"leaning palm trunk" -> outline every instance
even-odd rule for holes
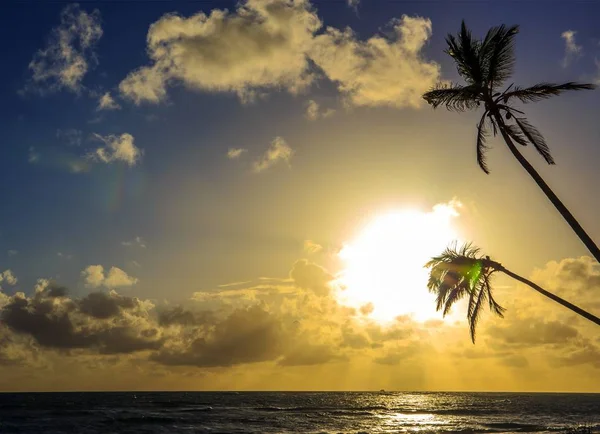
[[[499,125],[500,132],[506,144],[511,152],[540,188],[570,226],[597,261],[600,263],[600,248],[594,242],[579,223],[576,219],[533,167],[523,156],[518,150],[507,133],[506,128],[500,115],[497,111],[494,115],[494,117]]]
[[[542,135],[524,116],[524,112],[515,108],[511,103],[517,101],[524,103],[534,102],[556,96],[568,91],[591,90],[595,88],[593,84],[569,82],[561,84],[547,83],[540,83],[527,88],[511,85],[502,91],[499,87],[511,76],[515,62],[513,46],[518,30],[518,25],[508,28],[503,25],[490,29],[483,40],[474,39],[463,21],[460,31],[457,36],[449,35],[446,40],[448,45],[447,53],[455,60],[459,74],[465,79],[467,85],[449,84],[442,84],[423,95],[424,99],[435,108],[443,104],[448,110],[463,111],[476,109],[483,105],[484,111],[477,127],[478,131],[476,149],[477,161],[484,173],[489,173],[485,155],[487,149],[486,140],[490,128],[495,136],[500,133],[511,152],[546,195],[598,262],[600,262],[600,250],[574,217],[533,167],[517,149],[515,143],[524,146],[532,145],[540,154],[548,164],[555,164],[549,148]]]
[[[497,270],[518,281],[527,285],[538,292],[556,302],[600,326],[600,318],[571,303],[552,293],[542,288],[533,282],[509,270],[498,264]]]
[[[548,291],[531,281],[507,269],[498,262],[492,260],[487,256],[483,257],[479,255],[479,249],[468,244],[458,250],[454,247],[447,248],[441,255],[431,259],[425,266],[431,269],[428,284],[429,290],[437,295],[436,304],[437,311],[442,310],[444,315],[448,313],[455,302],[465,297],[469,298],[467,314],[472,341],[475,342],[476,326],[485,302],[494,313],[502,317],[505,310],[494,298],[492,293],[491,278],[494,273],[501,272],[514,279],[525,284],[545,296],[600,326],[600,318]]]

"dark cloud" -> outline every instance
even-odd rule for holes
[[[194,338],[189,343],[184,343],[177,348],[164,349],[151,358],[156,361],[168,365],[189,365],[205,367],[231,366],[236,364],[251,363],[273,360],[280,356],[286,343],[286,334],[279,319],[259,305],[246,308],[236,309],[222,321],[214,325],[211,331]]]
[[[157,332],[148,332],[154,329],[143,313],[139,312],[130,317],[125,316],[124,309],[131,309],[136,306],[137,301],[114,293],[108,294],[93,293],[80,300],[73,300],[67,297],[65,288],[51,285],[43,289],[39,289],[32,297],[27,297],[20,293],[10,298],[1,313],[2,320],[9,329],[18,334],[29,336],[41,347],[60,350],[87,349],[109,354],[128,353],[143,350],[159,349],[161,342]]]
[[[575,348],[569,348],[566,355],[554,358],[551,359],[551,365],[558,367],[568,367],[586,364],[590,364],[594,367],[600,369],[600,348],[587,339],[583,339]]]
[[[79,301],[79,308],[81,312],[98,319],[105,319],[118,316],[122,309],[132,309],[137,306],[139,306],[139,300],[136,298],[124,297],[113,291],[111,293],[99,292],[92,292]]]
[[[163,326],[178,325],[189,326],[203,321],[199,321],[198,314],[189,310],[187,310],[180,306],[177,306],[172,308],[161,311],[158,315],[158,321],[159,325]]]
[[[499,340],[503,343],[508,345],[523,346],[551,344],[562,344],[570,341],[578,337],[579,333],[577,329],[571,326],[558,321],[546,321],[542,319],[534,318],[509,322],[507,326],[490,326],[487,331],[488,335]]]

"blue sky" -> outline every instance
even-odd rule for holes
[[[3,288],[5,293],[32,292],[37,279],[54,279],[80,297],[90,293],[88,266],[102,265],[107,276],[113,266],[126,276],[113,289],[152,300],[186,301],[196,292],[217,290],[218,285],[267,277],[286,279],[293,262],[306,256],[305,241],[312,240],[329,253],[312,259],[335,274],[340,265],[335,253],[373,216],[407,206],[427,210],[456,198],[467,206],[463,234],[528,274],[552,261],[583,256],[587,252],[498,140],[489,158],[492,174],[486,177],[475,163],[475,113],[459,114],[432,110],[417,96],[439,80],[460,80],[449,56],[443,53],[446,34],[458,31],[462,19],[481,37],[489,27],[503,23],[522,26],[516,42],[517,66],[513,81],[526,85],[542,81],[600,81],[600,34],[595,17],[600,16],[600,4],[590,1],[361,1],[355,10],[342,1],[296,2],[297,9],[323,21],[313,31],[299,30],[286,50],[261,40],[238,51],[234,44],[254,33],[220,37],[233,45],[187,45],[215,63],[199,65],[192,57],[178,58],[179,66],[161,70],[165,94],[153,102],[147,90],[129,91],[122,84],[142,68],[153,68],[147,38],[152,23],[163,23],[170,31],[186,33],[182,23],[169,22],[175,12],[183,21],[201,12],[229,9],[232,18],[240,15],[235,2],[124,1],[67,3],[61,2],[7,1],[0,6],[0,38],[5,41],[0,79],[0,128],[4,135],[0,156],[3,211],[0,215],[0,256],[3,269],[10,269],[19,279],[18,285]],[[595,239],[600,240],[597,166],[600,158],[597,112],[600,100],[599,92],[575,93],[525,108],[530,118],[546,136],[558,164],[547,168],[534,152],[525,153]],[[56,29],[61,29],[61,13],[86,24],[70,30],[68,47],[80,53],[88,69],[69,84],[55,78],[36,79],[34,65],[43,59],[42,74],[67,67],[41,51],[57,45]],[[409,40],[420,45],[413,51],[402,47],[407,57],[388,59],[400,74],[388,97],[377,89],[379,70],[364,67],[370,63],[364,42],[376,35],[387,44]],[[334,53],[322,40],[322,55],[311,54],[310,62],[295,44],[311,44],[328,26],[346,32],[345,41],[363,48],[363,67],[348,73],[343,55],[328,64]],[[254,55],[263,70],[245,77]],[[113,105],[99,109],[100,98],[108,93]],[[96,32],[84,49],[80,45],[84,33]],[[307,112],[311,99],[319,107],[312,118]],[[404,38],[394,34],[394,25],[407,31]],[[240,149],[238,158],[227,158],[231,149]],[[156,38],[168,41],[156,26]],[[301,85],[307,73],[313,82]]]

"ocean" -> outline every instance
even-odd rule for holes
[[[109,433],[362,433],[468,433],[567,432],[578,428],[578,432],[600,432],[600,394],[525,394],[503,393],[417,393],[395,392],[225,392],[139,392],[117,393],[10,393],[0,394],[0,433],[42,433],[46,434]]]

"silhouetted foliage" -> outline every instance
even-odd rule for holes
[[[443,312],[444,316],[450,312],[452,306],[461,299],[468,297],[467,319],[469,324],[471,339],[475,343],[476,328],[486,302],[492,312],[501,317],[505,310],[493,297],[491,278],[494,273],[501,272],[529,286],[542,294],[595,323],[600,325],[600,318],[593,315],[557,296],[545,290],[534,283],[508,270],[499,263],[491,260],[489,256],[481,256],[479,249],[471,244],[466,244],[459,249],[455,244],[446,249],[441,255],[432,258],[424,267],[431,268],[427,285],[430,292],[436,294],[436,309]]]
[[[515,63],[514,44],[520,27],[503,25],[491,28],[482,40],[474,38],[463,20],[458,35],[449,34],[446,39],[448,47],[445,52],[454,59],[459,74],[465,81],[467,85],[453,84],[440,84],[422,96],[434,108],[444,106],[449,110],[462,112],[479,108],[483,105],[484,111],[477,125],[476,154],[477,163],[486,174],[490,173],[486,158],[486,152],[489,148],[487,141],[491,130],[494,136],[500,134],[515,157],[535,181],[597,260],[600,263],[600,250],[574,217],[531,165],[516,148],[513,141],[523,146],[532,145],[549,165],[555,164],[549,148],[541,132],[525,118],[525,113],[511,105],[514,102],[527,103],[540,101],[569,91],[590,90],[595,89],[595,84],[571,82],[560,84],[544,82],[525,88],[511,84],[502,90],[503,85],[513,72]]]

